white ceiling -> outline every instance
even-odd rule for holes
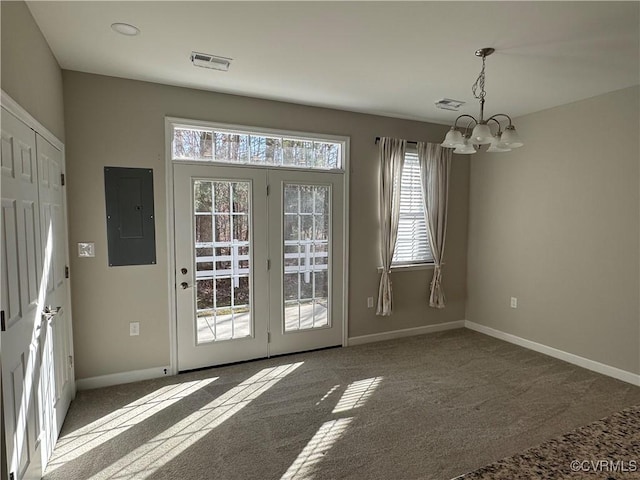
[[[479,108],[470,91],[482,64],[474,54],[475,49],[491,46],[497,51],[487,59],[486,110],[488,114],[502,112],[518,116],[612,91],[640,83],[640,3],[634,2],[261,2],[70,1],[28,1],[29,7],[62,68],[167,84],[448,124],[458,113],[436,109],[434,102],[444,97],[467,101],[459,113],[477,114]],[[193,67],[189,59],[192,50],[234,58],[228,73]],[[113,22],[126,22],[140,27],[141,35],[126,38],[110,29]]]

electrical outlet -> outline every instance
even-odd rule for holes
[[[367,300],[367,308],[373,308],[374,306],[374,298],[372,297],[368,297]]]
[[[511,297],[510,302],[510,306],[511,308],[516,309],[517,307],[517,303],[518,301],[516,297]]]
[[[140,333],[140,327],[139,322],[131,322],[130,325],[130,336],[138,336]]]

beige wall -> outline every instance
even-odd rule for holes
[[[468,159],[454,158],[452,174],[450,226],[443,285],[449,302],[446,309],[440,311],[427,307],[427,285],[431,277],[431,270],[393,273],[395,314],[386,318],[376,317],[373,309],[366,309],[366,297],[376,295],[378,285],[377,206],[377,149],[374,143],[375,136],[396,136],[414,140],[439,141],[447,130],[445,126],[193,90],[68,71],[64,71],[65,115],[67,133],[67,165],[71,252],[78,241],[96,241],[95,259],[72,258],[72,286],[77,377],[82,378],[164,365],[169,363],[169,310],[167,298],[168,279],[165,186],[164,116],[172,116],[245,125],[350,136],[351,146],[349,336],[357,336],[464,319],[465,308],[468,190]],[[108,268],[107,263],[103,171],[105,165],[154,168],[158,265]],[[141,336],[128,336],[129,321],[141,321]]]
[[[634,87],[522,117],[515,122],[526,145],[509,153],[478,156],[471,165],[467,319],[487,326],[634,373],[640,373],[639,264],[639,160],[639,87]],[[511,296],[518,297],[518,309],[510,309]]]
[[[45,39],[24,2],[2,1],[0,5],[1,23],[1,88],[60,140],[64,141],[65,131],[64,127],[62,74],[60,68]]]

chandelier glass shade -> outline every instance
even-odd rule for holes
[[[469,138],[465,138],[462,144],[456,146],[454,150],[454,153],[461,154],[473,154],[477,152],[477,151],[474,145],[470,142]]]
[[[453,125],[446,135],[441,145],[448,148],[455,148],[453,153],[466,154],[472,154],[477,152],[476,146],[489,145],[487,152],[506,152],[524,145],[520,139],[509,115],[502,113],[495,114],[484,120],[484,106],[486,93],[485,88],[485,67],[486,57],[492,54],[495,50],[489,47],[476,50],[475,55],[482,58],[482,69],[472,88],[473,95],[480,102],[480,114],[478,120],[471,115],[465,114],[458,116]],[[459,130],[458,123],[463,118],[469,119],[463,131]],[[503,129],[500,118],[508,124]]]

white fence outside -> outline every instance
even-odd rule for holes
[[[215,267],[211,270],[196,270],[196,280],[208,279],[233,278],[234,288],[239,288],[239,276],[249,276],[250,270],[250,255],[239,255],[239,248],[248,246],[249,242],[240,242],[232,244],[226,243],[197,243],[195,248],[231,248],[231,255],[215,256],[202,256],[196,257],[196,264],[211,263]],[[326,245],[326,242],[308,241],[284,241],[285,246],[295,246],[300,245],[301,249],[300,253],[284,253],[285,262],[284,273],[303,273],[305,283],[310,283],[312,272],[328,271],[328,252],[313,252],[313,245]],[[214,262],[229,262],[231,268],[225,269],[216,269]],[[298,259],[298,265],[286,265],[287,260]],[[242,261],[247,261],[247,267],[240,267]]]

